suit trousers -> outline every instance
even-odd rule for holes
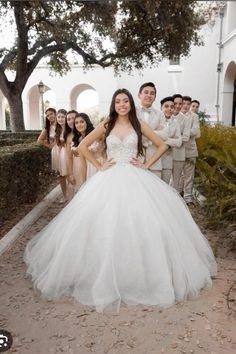
[[[183,170],[183,166],[184,168],[185,161],[179,161],[173,160],[173,176],[172,185],[180,194],[182,191],[180,184],[180,180]]]
[[[172,173],[172,169],[162,169],[161,179],[169,185],[170,183],[170,181]]]
[[[183,173],[180,179],[180,185],[179,187],[182,192],[183,190],[184,196],[184,200],[188,203],[193,201],[193,194],[192,196],[193,191],[193,187],[195,170],[196,161],[196,157],[189,157],[191,158],[186,158],[183,169]]]

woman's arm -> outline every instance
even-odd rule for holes
[[[132,159],[131,163],[137,166],[142,168],[147,169],[154,163],[162,156],[164,152],[168,150],[168,145],[165,144],[162,139],[158,137],[154,131],[146,124],[144,122],[140,122],[141,124],[141,130],[142,134],[152,142],[157,148],[156,152],[143,164],[136,159]]]
[[[47,141],[47,132],[45,128],[41,131],[41,132],[37,140],[37,143],[48,148],[49,149],[51,149],[52,148],[51,143],[50,145]]]
[[[102,122],[90,133],[82,140],[78,147],[79,154],[81,154],[89,161],[99,170],[100,170],[102,166],[101,165],[96,159],[94,156],[94,154],[87,148],[96,140],[97,140],[101,139],[105,132],[104,122]]]
[[[80,154],[80,161],[79,174],[79,178],[81,185],[86,181],[87,177],[87,163],[85,158],[81,152]]]
[[[144,168],[148,168],[162,156],[164,152],[168,150],[169,147],[163,141],[160,137],[159,138],[148,125],[142,122],[141,123],[141,130],[142,134],[150,140],[157,148],[156,152],[144,163]]]

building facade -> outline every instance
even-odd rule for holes
[[[123,73],[119,76],[115,76],[112,68],[103,68],[95,66],[90,70],[84,71],[83,66],[78,64],[72,66],[71,70],[63,77],[51,73],[47,65],[40,64],[30,77],[22,94],[23,102],[25,129],[34,129],[42,128],[42,98],[44,102],[44,108],[48,104],[56,108],[75,109],[80,110],[77,103],[77,99],[81,93],[89,89],[96,91],[98,98],[97,119],[108,115],[112,95],[117,88],[125,87],[132,93],[137,105],[138,90],[142,83],[150,81],[154,82],[157,88],[157,95],[155,106],[159,108],[159,102],[163,97],[178,93],[189,96],[200,101],[200,110],[209,114],[212,120],[221,122],[226,125],[235,125],[236,87],[236,2],[228,0],[220,12],[220,16],[216,18],[214,25],[205,25],[200,32],[203,38],[204,46],[192,48],[189,57],[181,58],[179,62],[171,62],[165,59],[156,67],[146,69],[141,71],[133,71],[130,75]],[[6,129],[6,100],[0,90],[0,129]],[[45,92],[50,91],[55,98],[54,103],[46,102],[46,94],[40,94],[38,84],[41,80],[44,84]]]

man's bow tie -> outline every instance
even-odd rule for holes
[[[144,112],[151,113],[152,110],[150,106],[149,108],[142,107],[142,111]]]

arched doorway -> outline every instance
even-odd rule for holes
[[[233,125],[233,121],[235,125],[235,92],[236,70],[236,63],[232,61],[233,62],[230,62],[226,70],[225,74],[223,90],[222,114],[222,120],[224,124],[229,126]],[[233,113],[234,115],[234,121],[233,118]]]
[[[31,129],[32,130],[41,128],[41,121],[42,109],[40,99],[41,99],[39,91],[38,85],[34,85],[29,91],[27,97],[28,104],[27,106],[28,110],[28,114],[27,115],[28,119],[25,123],[27,129]],[[55,96],[54,98],[55,95],[49,87],[45,85],[45,93],[43,94],[44,112],[48,105],[54,106]],[[48,95],[48,92],[50,92],[51,96]],[[53,96],[53,99],[48,98]],[[51,100],[53,101],[52,103],[51,105]]]
[[[79,84],[72,89],[70,97],[71,103],[71,108],[76,110],[80,112],[83,112],[88,114],[93,123],[97,123],[97,122],[99,118],[99,97],[97,91],[91,86],[87,84]]]
[[[236,124],[235,125],[236,121],[236,79],[235,77],[234,84],[234,90],[233,99],[233,103],[232,118],[232,126],[235,126]]]

